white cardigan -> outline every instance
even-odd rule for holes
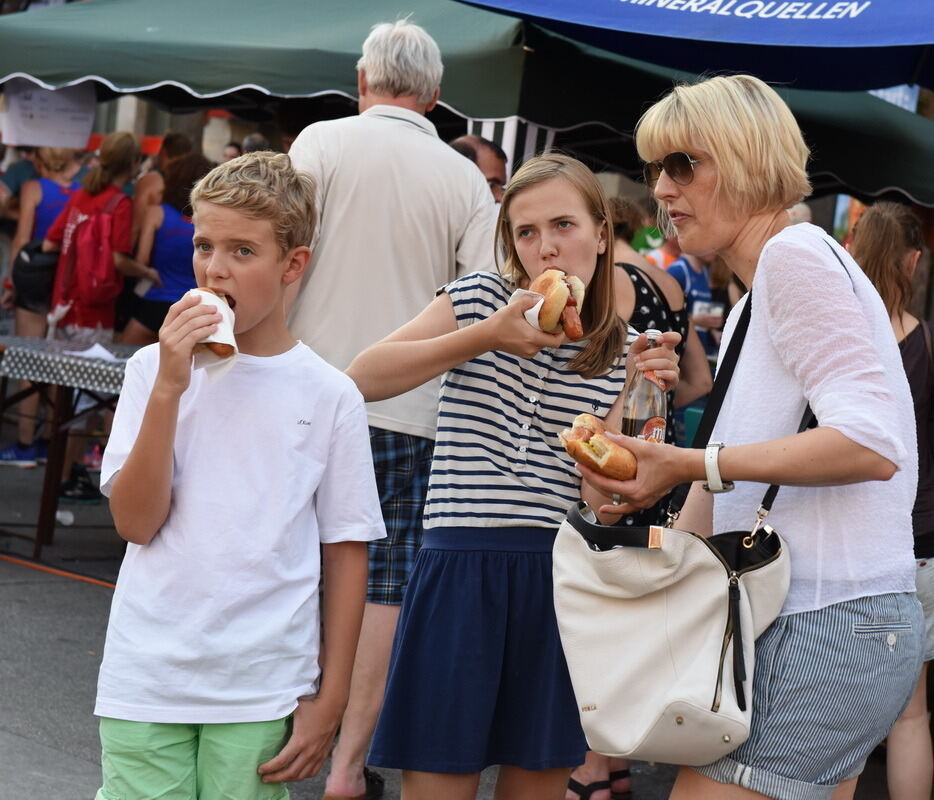
[[[911,512],[917,485],[917,442],[912,400],[888,314],[876,290],[850,256],[833,241],[831,245],[846,265],[845,271],[827,244],[832,241],[822,230],[808,223],[787,227],[767,242],[760,256],[752,287],[753,306],[748,333],[711,439],[733,445],[760,442],[794,434],[808,401],[821,427],[830,427],[897,464],[898,471],[889,482],[875,481],[832,487],[781,487],[768,521],[788,543],[793,579],[782,614],[818,609],[851,598],[894,592],[913,592],[915,587]],[[766,485],[745,482],[729,493],[714,498],[714,532],[750,528]],[[726,325],[720,354],[724,353],[748,295],[732,310]]]

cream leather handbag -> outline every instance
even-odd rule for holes
[[[691,766],[709,764],[738,747],[749,736],[755,640],[779,614],[788,590],[790,575],[788,553],[779,535],[763,522],[780,487],[770,486],[749,530],[723,533],[707,538],[673,527],[690,487],[678,487],[670,504],[668,527],[620,527],[600,525],[586,504],[573,507],[558,532],[553,551],[554,600],[560,635],[587,740],[592,750],[607,755]],[[751,314],[751,294],[723,359],[693,446],[706,446],[739,354]],[[813,416],[807,408],[799,430],[805,430]]]
[[[573,508],[559,530],[554,547],[554,597],[559,630],[587,741],[592,750],[608,755],[692,766],[709,764],[744,742],[749,733],[755,640],[780,612],[789,585],[789,561],[780,536],[764,524],[754,532],[725,533],[707,539],[675,528],[613,528],[597,525],[591,511],[584,506]],[[593,550],[590,543],[613,547],[606,550]]]

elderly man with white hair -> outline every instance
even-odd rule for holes
[[[294,165],[315,178],[320,222],[312,259],[290,311],[290,330],[332,365],[343,369],[363,350],[417,315],[432,300],[437,288],[470,271],[494,269],[495,207],[488,187],[478,168],[442,141],[426,115],[438,102],[443,68],[438,46],[423,29],[404,20],[375,26],[363,45],[358,71],[359,116],[315,123],[300,133],[289,152]],[[365,757],[380,708],[393,638],[403,594],[422,535],[422,516],[435,433],[439,381],[434,381],[401,396],[368,405],[372,449],[388,538],[371,547],[368,593],[348,702],[325,793],[329,800],[379,797],[379,776],[365,769]]]

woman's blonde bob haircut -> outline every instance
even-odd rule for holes
[[[296,247],[309,245],[313,239],[316,223],[315,182],[307,173],[296,171],[287,155],[268,151],[257,151],[240,156],[215,167],[196,183],[191,192],[191,205],[197,215],[196,203],[206,202],[232,209],[252,219],[267,220],[271,223],[279,250],[283,256]]]
[[[731,211],[739,216],[786,209],[809,195],[811,188],[806,169],[809,152],[794,116],[779,95],[761,80],[748,75],[714,77],[695,84],[677,86],[643,115],[636,127],[635,138],[638,154],[643,161],[659,160],[671,152],[684,151],[695,157],[701,152],[709,154],[718,169],[716,196]]]
[[[570,364],[571,369],[588,378],[607,373],[625,349],[627,327],[617,314],[615,304],[612,218],[607,198],[596,176],[581,162],[560,153],[546,153],[524,163],[511,179],[504,193],[497,222],[497,262],[500,273],[515,286],[527,287],[530,277],[521,264],[515,245],[509,211],[513,199],[523,191],[549,180],[560,178],[568,182],[570,190],[576,190],[597,223],[603,225],[606,236],[606,250],[597,256],[596,265],[581,311],[582,322],[587,340],[582,350]]]

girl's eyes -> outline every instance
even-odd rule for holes
[[[557,227],[560,229],[566,229],[571,227],[572,223],[568,220],[563,220],[557,223]]]
[[[195,245],[195,249],[199,252],[206,253],[210,251],[210,245],[206,243],[200,242]]]
[[[243,246],[245,247],[239,247],[236,252],[238,256],[248,256],[252,254],[252,250],[250,248]]]
[[[528,229],[524,229],[518,233],[518,238],[522,239],[523,238],[529,238],[530,235],[531,237],[532,231]]]

